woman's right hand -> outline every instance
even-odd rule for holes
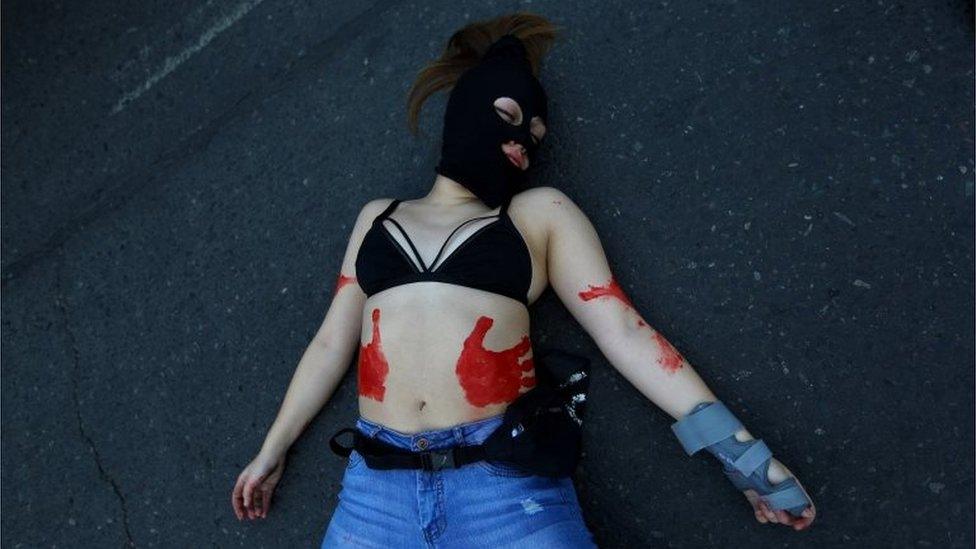
[[[266,517],[274,490],[283,473],[285,462],[285,456],[270,456],[259,453],[244,469],[238,477],[232,492],[232,505],[239,521],[246,517],[250,519]]]

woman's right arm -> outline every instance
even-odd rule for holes
[[[286,392],[277,416],[269,431],[260,451],[269,455],[283,455],[329,399],[350,365],[357,349],[360,338],[363,306],[366,298],[356,279],[355,260],[361,242],[382,200],[375,200],[366,204],[361,210],[351,234],[340,269],[333,288],[333,298],[324,319],[300,360]]]
[[[273,490],[282,473],[286,452],[329,399],[350,365],[359,344],[363,308],[366,297],[356,280],[355,261],[360,245],[373,220],[389,202],[389,199],[377,199],[369,202],[361,209],[351,233],[334,287],[332,300],[324,319],[303,354],[292,377],[276,417],[265,438],[258,455],[239,476],[232,495],[232,502],[239,519],[246,514],[248,518],[263,517],[267,511]]]

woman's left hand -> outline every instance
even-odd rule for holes
[[[807,528],[813,521],[816,515],[816,507],[797,477],[797,483],[811,502],[808,508],[803,511],[801,517],[795,517],[785,510],[772,511],[760,498],[757,492],[750,489],[743,492],[753,507],[757,521],[761,523],[780,523],[791,526],[797,531]],[[771,484],[775,485],[790,477],[796,477],[785,466],[776,459],[772,457],[768,471],[768,479]]]

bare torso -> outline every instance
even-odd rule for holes
[[[396,286],[377,293],[366,300],[363,308],[358,371],[360,414],[365,418],[404,433],[442,428],[503,413],[509,402],[534,385],[533,357],[529,335],[529,313],[524,304],[509,297],[468,287],[432,281],[423,281]],[[407,231],[425,262],[429,265],[450,230],[469,217],[498,213],[498,209],[446,221],[432,218],[428,205],[403,200],[392,215]],[[546,266],[546,235],[543,220],[531,216],[531,190],[512,198],[508,213],[524,240],[532,258],[532,279],[528,296],[531,305],[548,285]],[[467,230],[457,232],[444,256],[477,229],[477,221]]]

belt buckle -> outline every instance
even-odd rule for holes
[[[457,466],[454,457],[453,447],[440,450],[431,450],[420,453],[423,466],[423,469],[429,471],[438,471],[445,468],[456,468]]]

